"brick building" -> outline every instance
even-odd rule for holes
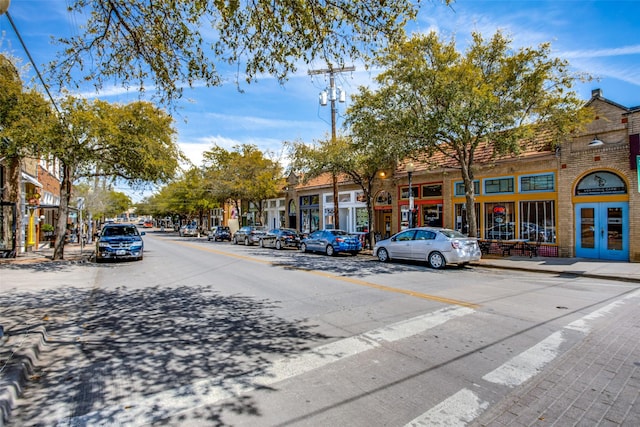
[[[581,134],[557,144],[541,135],[526,144],[520,155],[494,158],[489,147],[477,151],[475,170],[476,215],[479,238],[486,241],[518,240],[536,243],[540,256],[579,257],[640,262],[640,194],[636,156],[640,156],[640,107],[628,108],[604,98],[600,90],[596,88],[587,104],[596,115]],[[425,157],[410,163],[400,163],[394,171],[382,171],[374,197],[374,231],[381,237],[387,237],[409,226],[438,226],[467,231],[464,190],[459,170],[441,156]],[[307,232],[331,225],[333,195],[330,180],[317,179],[303,185],[290,177],[286,195],[288,226]],[[362,223],[364,204],[359,198],[359,189],[351,183],[339,182],[340,228],[354,233],[369,227]],[[411,194],[414,209],[410,209]]]

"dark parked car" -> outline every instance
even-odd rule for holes
[[[431,267],[437,269],[444,268],[448,263],[465,265],[472,261],[477,261],[481,259],[481,252],[476,238],[470,238],[455,230],[433,227],[419,227],[402,231],[387,239],[379,241],[374,246],[373,253],[380,261],[385,262],[395,259],[422,261],[428,262]]]
[[[337,229],[331,229],[329,230],[320,230],[312,232],[309,236],[303,239],[300,244],[300,251],[305,252],[309,251],[316,252],[321,252],[331,256],[341,252],[347,252],[356,255],[362,250],[362,245],[359,236],[351,234],[346,231]]]
[[[143,250],[144,244],[141,236],[145,235],[145,232],[139,232],[136,226],[132,224],[106,224],[98,235],[96,246],[96,261],[101,262],[108,259],[126,259],[143,260]]]
[[[223,226],[217,226],[212,229],[207,238],[210,242],[212,240],[216,241],[231,241],[231,233],[229,227]]]
[[[243,226],[233,234],[232,243],[237,244],[242,243],[247,246],[253,245],[255,243],[259,243],[260,236],[265,235],[267,230],[266,227],[260,226]]]
[[[279,250],[286,247],[293,247],[298,248],[300,244],[300,238],[296,230],[285,228],[279,229],[271,229],[264,235],[260,237],[260,247],[272,247]]]

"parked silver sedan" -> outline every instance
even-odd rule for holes
[[[481,252],[476,238],[470,238],[457,231],[449,229],[432,227],[420,227],[404,230],[387,239],[379,241],[374,246],[373,253],[380,261],[385,262],[395,259],[426,261],[433,268],[438,269],[443,268],[448,264],[464,264],[481,259]]]

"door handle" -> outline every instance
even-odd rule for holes
[[[604,237],[604,230],[605,229],[601,228],[601,237]]]

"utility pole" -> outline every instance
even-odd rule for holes
[[[329,92],[329,96],[328,97],[331,102],[331,139],[333,145],[336,141],[336,114],[337,116],[336,100],[343,102],[345,101],[344,92],[335,86],[335,73],[351,72],[355,71],[355,66],[346,66],[336,69],[330,65],[328,68],[315,70],[311,70],[307,73],[310,75],[329,74],[330,79]],[[334,208],[334,228],[340,229],[339,218],[338,193],[337,182],[337,177],[335,171],[331,171],[333,188]],[[323,107],[327,102],[327,94],[324,90],[320,95],[320,103]],[[341,93],[338,95],[338,91]]]

